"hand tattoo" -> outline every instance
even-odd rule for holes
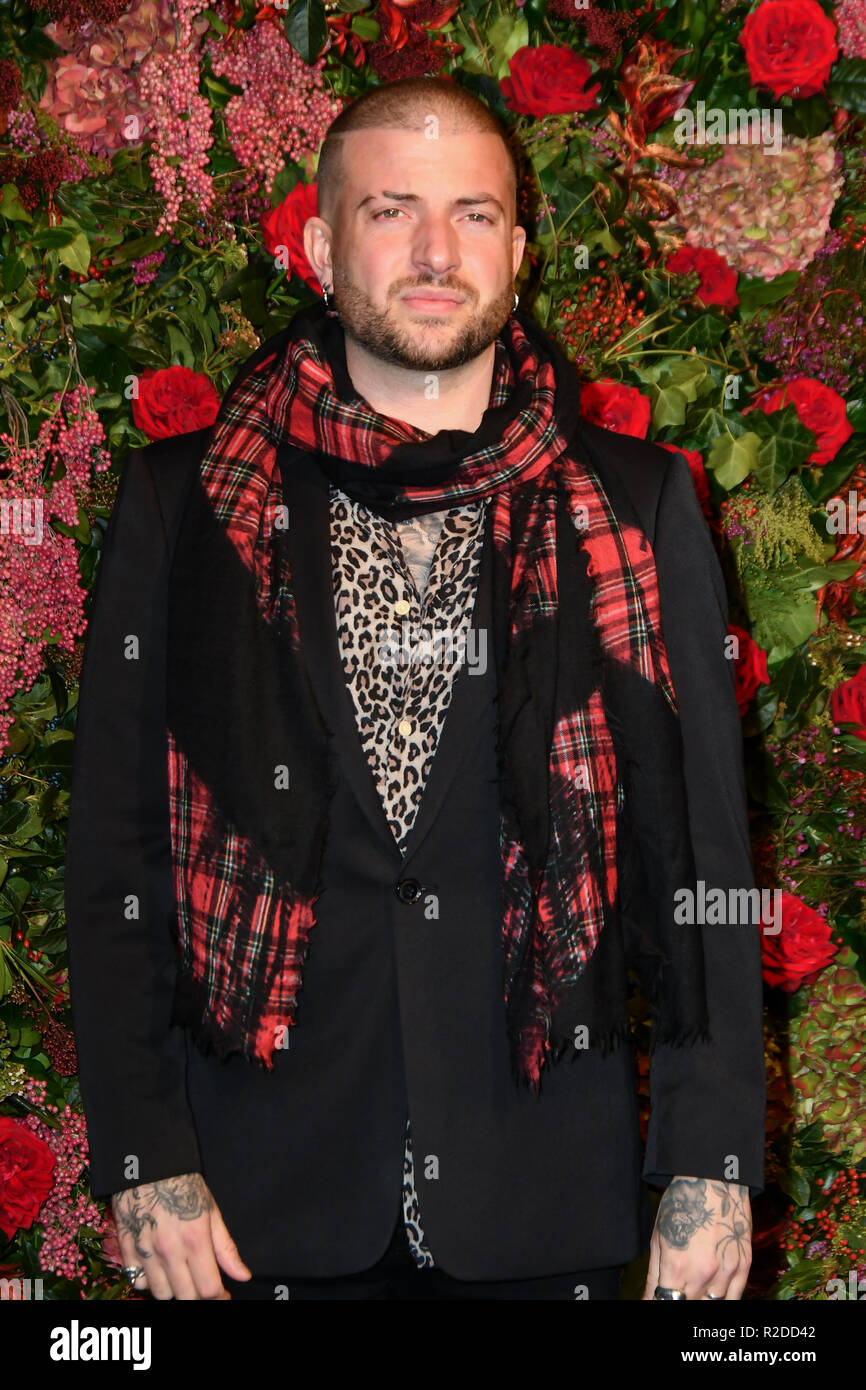
[[[716,1224],[724,1227],[726,1233],[716,1242],[716,1252],[721,1258],[722,1269],[725,1264],[725,1257],[729,1249],[733,1246],[739,1259],[748,1257],[751,1244],[751,1213],[747,1206],[748,1186],[731,1183],[712,1182],[710,1186],[715,1195],[720,1198],[720,1209]]]
[[[696,1231],[713,1223],[706,1205],[706,1180],[675,1177],[665,1190],[660,1202],[656,1222],[659,1232],[670,1245],[678,1249],[685,1249]]]
[[[748,1187],[730,1182],[719,1182],[697,1178],[675,1177],[665,1191],[660,1201],[656,1224],[660,1234],[673,1248],[685,1250],[696,1232],[709,1226],[720,1228],[723,1232],[716,1241],[714,1249],[724,1269],[727,1254],[734,1248],[738,1260],[748,1259],[751,1240],[751,1215],[747,1207]]]
[[[139,1185],[115,1194],[112,1199],[112,1206],[118,1231],[130,1234],[134,1238],[136,1253],[141,1260],[149,1259],[153,1252],[142,1247],[140,1237],[145,1230],[154,1228],[158,1222],[160,1209],[183,1220],[194,1220],[214,1207],[214,1201],[201,1173],[191,1173]]]

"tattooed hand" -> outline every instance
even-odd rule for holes
[[[746,1284],[751,1261],[751,1239],[752,1221],[748,1187],[731,1182],[676,1175],[663,1193],[657,1214],[651,1244],[648,1275],[643,1300],[652,1300],[656,1286],[684,1290],[688,1300],[704,1299],[711,1294],[732,1301],[740,1299]]]
[[[136,1278],[133,1288],[149,1290],[156,1299],[231,1299],[231,1295],[222,1284],[218,1264],[232,1279],[245,1280],[252,1274],[241,1258],[201,1173],[190,1173],[138,1185],[113,1195],[112,1202],[123,1266],[142,1266],[146,1273]]]

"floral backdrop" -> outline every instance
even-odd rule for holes
[[[0,519],[0,1277],[41,1279],[45,1299],[141,1298],[121,1283],[110,1205],[91,1201],[66,968],[62,869],[79,670],[91,588],[123,461],[130,447],[212,423],[221,394],[244,359],[320,291],[302,251],[301,228],[316,209],[316,154],[330,120],[367,88],[402,76],[445,75],[481,98],[504,120],[520,153],[519,221],[529,236],[518,283],[522,303],[576,362],[590,419],[684,452],[727,579],[758,885],[782,891],[783,930],[765,935],[768,1187],[757,1203],[751,1298],[825,1300],[830,1278],[866,1277],[866,1140],[862,1038],[866,1035],[866,346],[862,303],[866,285],[866,0],[681,0],[633,5],[563,0],[299,0],[260,5],[248,0],[3,0],[0,17]],[[646,1021],[636,1003],[635,1037],[645,1041]]]

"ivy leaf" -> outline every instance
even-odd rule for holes
[[[687,406],[695,401],[699,393],[707,386],[708,370],[699,358],[686,357],[675,360],[672,365],[666,363],[639,373],[648,383],[653,404],[653,424],[656,430],[683,424],[685,420]]]
[[[694,319],[678,323],[670,332],[665,345],[666,349],[680,349],[688,352],[694,346],[698,351],[711,348],[719,342],[727,330],[727,325],[724,320],[713,314],[705,313]]]
[[[794,469],[803,464],[815,448],[816,438],[814,433],[802,424],[792,403],[768,416],[757,410],[750,413],[750,425],[762,439],[754,471],[757,480],[765,491],[774,492]]]
[[[713,472],[720,485],[729,491],[743,481],[754,468],[757,462],[760,437],[750,430],[738,437],[733,437],[727,433],[718,437],[713,444],[707,460],[707,465]]]

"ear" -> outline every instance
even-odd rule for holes
[[[333,284],[333,272],[331,258],[333,234],[329,223],[320,217],[314,216],[306,220],[303,231],[303,242],[305,254],[312,269],[323,286]]]

